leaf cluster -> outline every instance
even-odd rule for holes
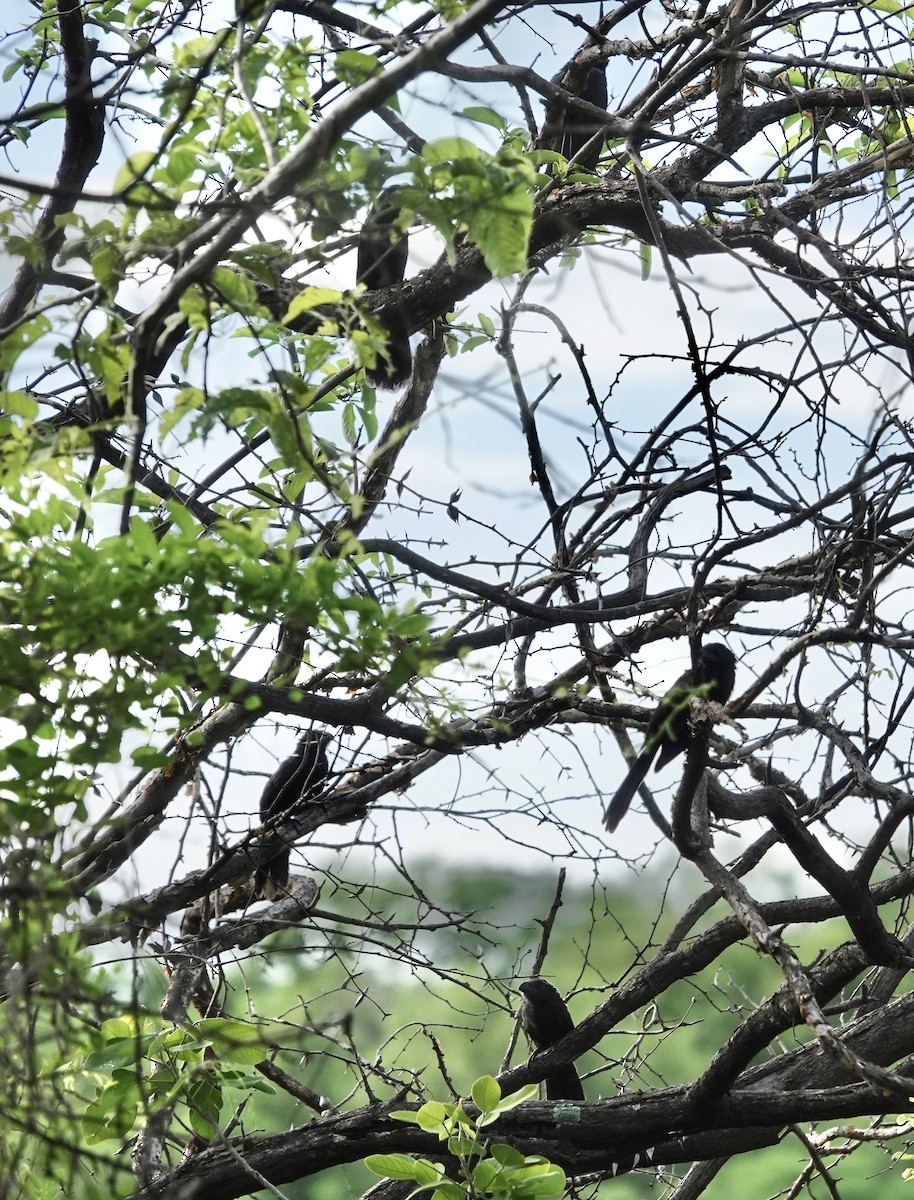
[[[414,1195],[428,1193],[432,1200],[532,1200],[536,1197],[557,1197],[565,1194],[566,1176],[561,1168],[538,1155],[523,1155],[511,1146],[489,1142],[481,1132],[501,1116],[536,1095],[536,1085],[530,1085],[504,1097],[496,1079],[483,1075],[472,1084],[471,1095],[478,1111],[476,1118],[467,1114],[461,1103],[451,1104],[428,1102],[415,1111],[396,1111],[390,1114],[393,1119],[417,1126],[446,1144],[448,1152],[456,1162],[457,1179],[449,1178],[442,1164],[398,1154],[378,1154],[367,1157],[364,1164],[374,1173],[386,1178],[415,1181]]]

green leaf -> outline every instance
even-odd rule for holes
[[[456,1183],[447,1181],[440,1184],[432,1196],[432,1200],[466,1200],[467,1194],[465,1188]]]
[[[443,1167],[439,1164],[433,1163],[428,1160],[419,1158],[415,1160],[415,1173],[414,1177],[417,1183],[423,1186],[428,1186],[437,1183],[445,1178]]]
[[[652,258],[652,247],[649,243],[641,242],[639,248],[639,255],[641,267],[641,277],[642,281],[646,281],[649,277],[651,272]]]
[[[496,278],[524,272],[527,266],[529,236],[532,225],[533,209],[533,194],[525,188],[517,188],[509,194],[493,199],[473,212],[468,222],[469,235],[482,252],[487,267]]]
[[[355,445],[357,438],[357,432],[355,418],[355,407],[350,403],[343,405],[342,414],[342,427],[343,435],[349,445]]]
[[[501,1096],[501,1090],[499,1085],[493,1077],[486,1075],[475,1080],[471,1087],[471,1096],[474,1102],[483,1114],[491,1112],[498,1107]]]
[[[530,1084],[523,1087],[517,1091],[501,1099],[497,1106],[497,1112],[500,1114],[511,1110],[523,1103],[536,1098],[538,1093],[538,1086],[534,1084]]]
[[[528,1197],[540,1197],[563,1196],[567,1187],[567,1178],[562,1168],[549,1162],[541,1162],[506,1171],[504,1181],[512,1196],[520,1200],[524,1200]]]
[[[406,1110],[399,1110],[389,1114],[390,1118],[408,1124],[419,1125],[418,1112]]]
[[[479,160],[485,157],[484,152],[469,140],[457,137],[446,137],[427,142],[423,148],[422,157],[430,165],[451,164],[460,159],[472,160]]]
[[[483,1195],[490,1190],[494,1181],[501,1173],[500,1165],[494,1159],[487,1158],[477,1164],[473,1170],[471,1178],[474,1195]]]
[[[376,410],[376,398],[373,392],[371,396],[363,395],[359,408],[359,412],[369,441],[373,441],[377,435],[379,427]]]
[[[210,304],[200,289],[196,287],[190,287],[180,297],[178,306],[181,313],[186,317],[191,328],[195,330],[209,330]]]
[[[209,159],[209,155],[205,146],[191,138],[174,142],[163,159],[161,168],[156,174],[157,178],[161,177],[169,183],[179,185],[188,181],[201,170],[201,163]]]
[[[485,106],[469,106],[454,115],[462,117],[497,129],[501,131],[505,130],[508,124],[504,117],[496,111]]]
[[[156,159],[156,153],[149,151],[142,151],[129,156],[126,162],[117,173],[114,184],[114,192],[124,191],[144,177],[148,169]]]
[[[170,755],[151,746],[140,746],[131,752],[131,760],[136,767],[147,771],[166,766],[172,761]]]
[[[256,290],[252,281],[236,271],[225,267],[218,267],[213,271],[212,278],[213,284],[218,290],[222,299],[226,300],[239,311],[249,311],[257,304]]]
[[[223,1102],[222,1093],[217,1081],[207,1072],[191,1084],[187,1094],[188,1114],[192,1128],[203,1138],[210,1139],[218,1132],[219,1118]]]
[[[489,1155],[504,1167],[519,1167],[524,1165],[525,1157],[518,1151],[514,1147],[503,1144],[492,1144],[489,1148]]]
[[[447,1132],[445,1127],[448,1119],[452,1114],[454,1105],[447,1107],[439,1102],[432,1101],[422,1105],[416,1114],[416,1122],[423,1130],[440,1134]]]
[[[160,546],[150,525],[147,521],[137,516],[131,519],[130,530],[134,550],[138,553],[141,558],[148,562],[153,562],[161,557]]]
[[[403,1154],[373,1154],[364,1159],[365,1166],[374,1173],[382,1177],[394,1179],[411,1179],[421,1184],[432,1182],[440,1178],[440,1173],[428,1161],[415,1159]]]
[[[195,1023],[194,1029],[204,1038],[211,1043],[215,1052],[220,1059],[227,1061],[253,1065],[263,1060],[266,1050],[266,1046],[260,1030],[254,1026],[245,1023],[224,1018],[207,1018]]]
[[[119,252],[112,243],[107,243],[95,251],[91,259],[91,267],[93,275],[106,292],[113,293],[116,289],[123,275],[123,263]]]
[[[23,417],[28,421],[33,421],[38,413],[38,405],[34,397],[23,391],[12,391],[8,392],[0,392],[0,411]]]
[[[50,322],[42,313],[19,325],[0,341],[0,373],[8,374],[22,352],[47,333],[51,329]],[[40,247],[37,257],[40,261]]]
[[[383,71],[382,64],[374,56],[353,50],[344,50],[336,55],[335,62],[336,72],[342,80],[353,85],[357,85]]]
[[[338,304],[342,299],[343,294],[335,289],[324,287],[307,287],[292,300],[283,319],[283,324],[289,324],[299,315],[323,304]]]
[[[136,1020],[130,1017],[108,1019],[102,1024],[100,1032],[105,1040],[113,1040],[121,1038],[136,1037],[139,1029]]]
[[[144,1044],[132,1037],[110,1039],[103,1047],[93,1052],[86,1057],[84,1065],[88,1069],[112,1074],[115,1069],[129,1066],[136,1063],[139,1055],[143,1054]]]
[[[473,1132],[472,1136],[467,1136],[462,1132],[455,1136],[447,1137],[447,1147],[449,1154],[456,1158],[470,1159],[484,1155],[484,1150]]]
[[[141,1102],[138,1082],[133,1072],[124,1072],[116,1081],[103,1087],[93,1102],[89,1104],[83,1115],[82,1122],[83,1133],[89,1145],[96,1145],[107,1140],[120,1140],[132,1130],[137,1120]]]

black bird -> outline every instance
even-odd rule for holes
[[[395,226],[400,210],[396,202],[394,190],[380,196],[369,212],[359,234],[357,253],[357,282],[363,283],[369,291],[387,287],[403,281],[408,257],[408,234]],[[371,370],[366,371],[366,377],[371,386],[391,389],[399,387],[406,383],[412,372],[412,359],[407,329],[386,315],[385,321],[388,337],[386,353]]]
[[[261,796],[259,808],[261,823],[266,824],[276,816],[317,797],[330,771],[325,748],[332,739],[330,734],[309,731],[300,738],[294,754],[287,758],[268,781]],[[274,899],[281,894],[288,884],[290,855],[289,849],[283,849],[257,864],[254,885],[254,899]]]
[[[521,1026],[537,1050],[546,1050],[575,1028],[567,1007],[556,989],[548,982],[538,977],[518,985],[524,997],[518,1013],[518,1018]],[[570,1063],[558,1068],[545,1079],[547,1100],[585,1100],[584,1091],[574,1064]]]
[[[657,771],[685,751],[688,744],[690,699],[697,693],[691,668],[683,673],[661,700],[650,719],[641,751],[605,811],[604,826],[610,832],[614,831],[627,811],[636,792],[643,782],[655,756]],[[725,645],[717,643],[703,646],[701,655],[704,695],[711,700],[723,704],[730,696],[734,688],[736,658]]]
[[[590,117],[570,107],[565,112],[562,130],[557,149],[570,161],[602,127]],[[585,84],[579,97],[603,109],[607,107],[608,95],[604,63],[589,70]],[[595,172],[602,149],[602,140],[598,142],[576,161],[572,169]]]

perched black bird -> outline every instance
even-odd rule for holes
[[[605,811],[604,824],[608,832],[613,832],[627,811],[636,792],[643,782],[655,756],[657,771],[686,750],[689,736],[689,710],[691,697],[697,692],[691,668],[680,676],[660,702],[649,721],[642,749]],[[726,646],[718,643],[703,646],[701,655],[704,695],[711,700],[723,704],[730,696],[734,688],[736,659]]]
[[[363,283],[369,291],[390,286],[403,281],[408,257],[408,234],[394,227],[400,211],[396,202],[394,190],[381,195],[370,210],[360,231],[357,252],[357,282]],[[386,316],[385,320],[388,334],[386,357],[379,360],[376,366],[365,374],[372,386],[391,389],[401,386],[409,379],[412,369],[412,359],[407,329]]]
[[[551,984],[540,978],[535,978],[519,985],[519,990],[524,997],[518,1013],[520,1025],[537,1050],[546,1050],[574,1029],[574,1024],[567,1007],[558,992]],[[574,1064],[570,1063],[559,1068],[545,1079],[547,1100],[567,1099],[572,1100],[585,1100],[583,1088]]]
[[[266,784],[260,800],[259,811],[262,824],[302,803],[315,798],[319,793],[329,773],[326,746],[332,739],[330,734],[309,731],[300,738],[294,754],[284,761]],[[254,899],[274,899],[282,893],[289,880],[290,850],[284,849],[258,864],[255,876]]]
[[[602,127],[590,117],[570,107],[565,112],[562,130],[557,149],[570,161]],[[607,107],[608,95],[604,63],[589,71],[584,87],[580,93],[580,98],[603,109]],[[598,141],[583,155],[576,160],[573,169],[594,172],[602,150],[602,141]]]

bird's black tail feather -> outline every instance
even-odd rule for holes
[[[253,900],[266,899],[272,901],[280,897],[288,886],[290,871],[290,851],[282,851],[270,858],[268,862],[259,865],[255,874]]]
[[[385,389],[394,389],[405,385],[412,373],[412,355],[408,336],[402,332],[390,330],[386,350],[386,357],[379,356],[376,366],[366,372],[366,380],[373,387]]]
[[[604,819],[604,826],[609,833],[614,832],[620,822],[625,815],[635,795],[645,778],[656,752],[656,745],[648,751],[642,751],[632,764],[628,773],[605,810]]]
[[[546,1077],[546,1100],[585,1100],[584,1090],[574,1064],[568,1064]]]

